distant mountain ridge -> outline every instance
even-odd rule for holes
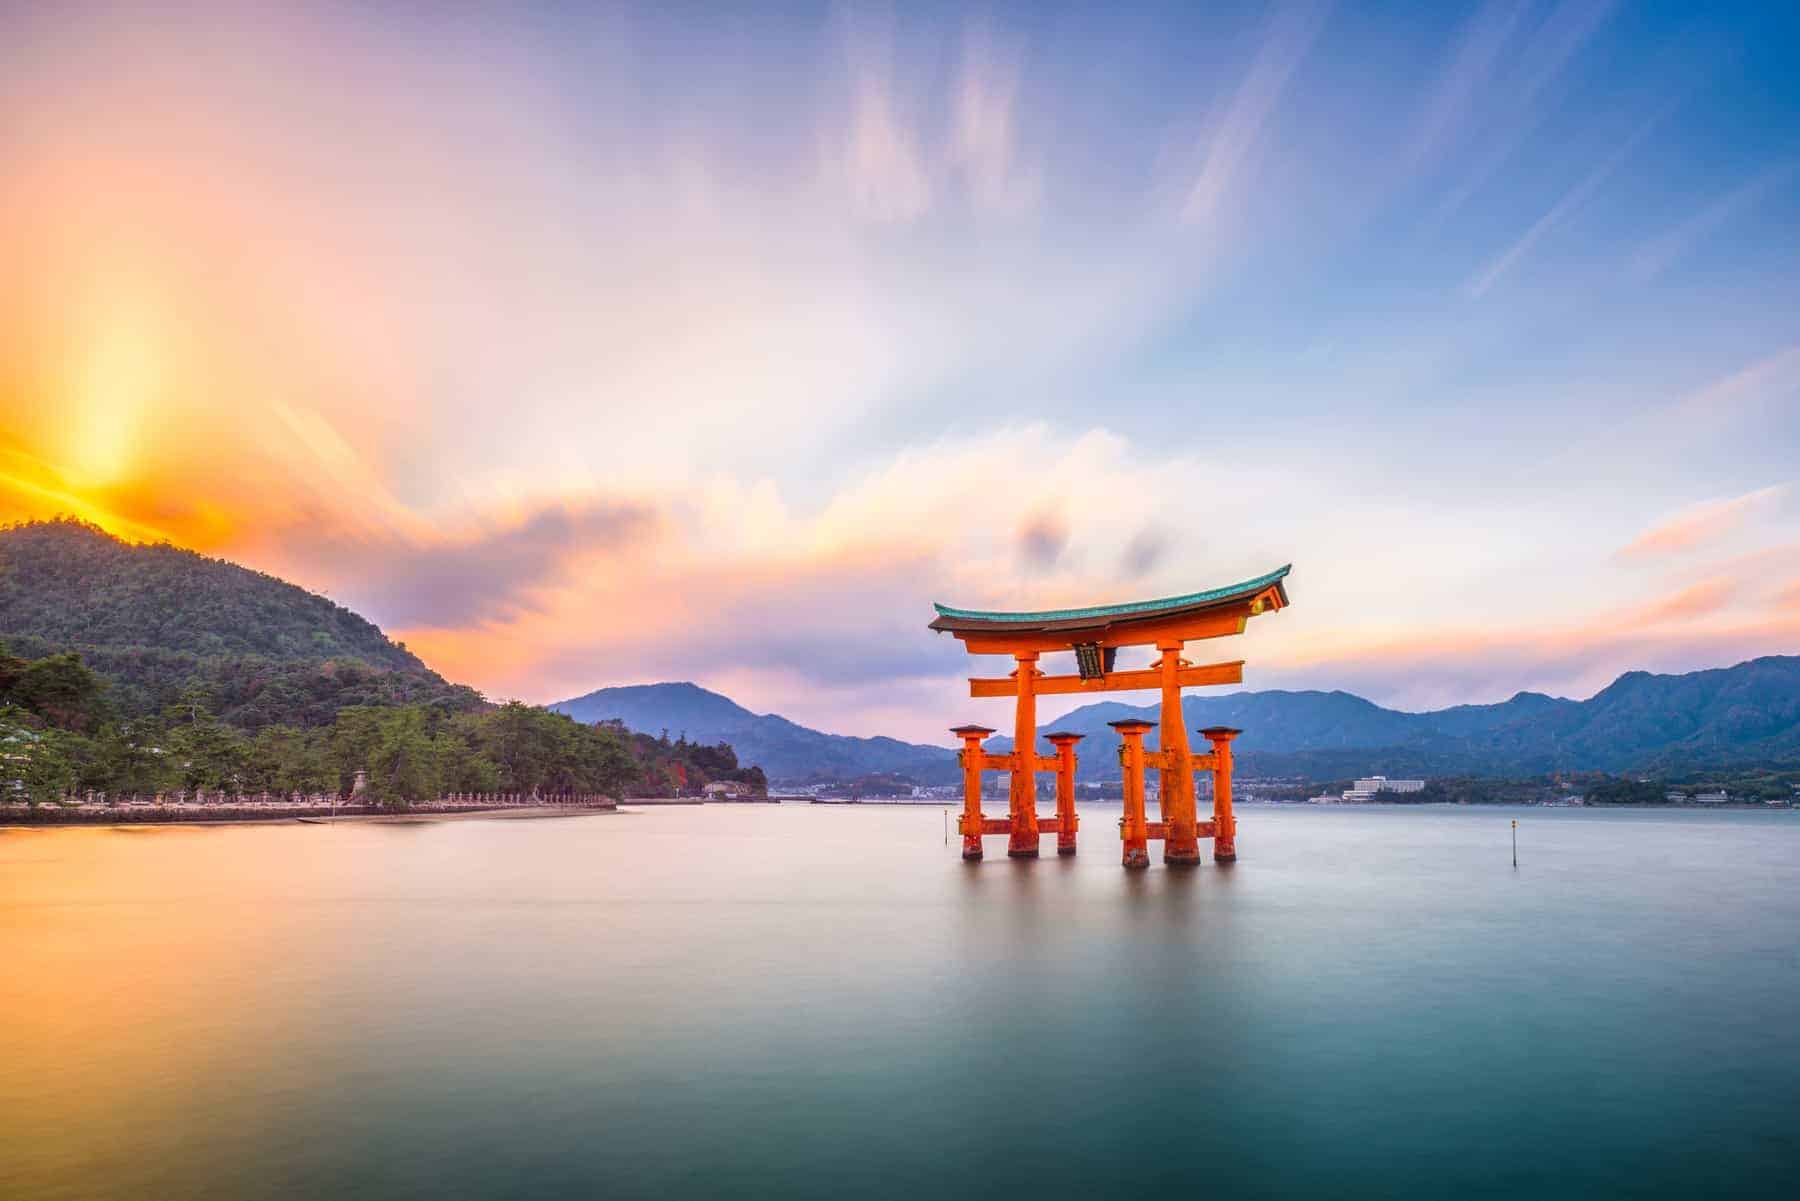
[[[1504,702],[1416,713],[1388,709],[1346,692],[1270,690],[1184,697],[1184,714],[1188,728],[1228,724],[1245,730],[1237,744],[1244,772],[1336,778],[1379,772],[1391,775],[1525,775],[1561,770],[1617,771],[1800,763],[1800,656],[1772,656],[1722,668],[1669,676],[1631,671],[1585,702],[1524,691]],[[957,777],[953,750],[883,738],[855,738],[813,731],[777,715],[759,715],[692,683],[607,688],[550,706],[586,722],[617,717],[633,728],[677,732],[699,741],[730,740],[747,762],[760,763],[772,779],[840,778],[895,771],[929,783],[949,783]],[[1158,718],[1158,706],[1106,701],[1081,707],[1043,727],[1082,733],[1080,776],[1086,779],[1116,776],[1118,739],[1107,723],[1129,717]],[[987,744],[996,753],[1010,750],[1011,740],[1000,735]]]
[[[634,729],[654,734],[663,731],[703,743],[730,742],[743,762],[760,765],[771,779],[788,781],[848,779],[867,775],[897,773],[928,782],[947,782],[955,777],[955,754],[947,748],[908,743],[893,738],[834,735],[807,728],[778,715],[754,713],[723,696],[687,682],[605,688],[545,707],[584,722],[617,719]]]

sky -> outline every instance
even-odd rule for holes
[[[1031,609],[1181,594],[1292,564],[1291,607],[1189,658],[1247,658],[1246,687],[1347,689],[1401,709],[1503,700],[1522,688],[1585,698],[1628,669],[1684,671],[1800,647],[1800,8],[1546,0],[1472,5],[323,5],[0,5],[0,521],[73,514],[133,540],[168,540],[283,576],[364,613],[446,675],[501,696],[546,703],[608,685],[688,679],[824,730],[945,742],[954,723],[1006,724],[1007,702],[969,700],[964,678],[1007,669],[927,630],[932,604]]]

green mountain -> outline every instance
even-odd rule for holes
[[[1244,773],[1332,779],[1379,772],[1391,775],[1523,775],[1559,771],[1677,771],[1690,768],[1800,766],[1800,657],[1768,657],[1725,668],[1675,675],[1630,672],[1591,699],[1579,702],[1523,691],[1505,702],[1416,713],[1388,709],[1346,692],[1270,690],[1184,697],[1184,717],[1190,730],[1217,724],[1245,730],[1236,744]],[[948,783],[957,778],[954,752],[945,747],[825,734],[772,714],[759,715],[689,682],[603,689],[550,707],[585,721],[617,717],[635,729],[679,731],[698,742],[729,741],[776,780],[845,779],[881,773],[901,773],[923,783]],[[1044,727],[1083,733],[1080,776],[1087,780],[1117,776],[1117,736],[1107,724],[1128,717],[1159,718],[1158,706],[1106,701],[1078,708]],[[1011,749],[1011,739],[998,735],[987,744],[997,754]],[[1002,726],[1010,715],[997,707],[993,722]]]
[[[758,764],[770,778],[784,781],[845,780],[871,775],[900,774],[926,783],[948,783],[958,778],[954,753],[944,748],[907,743],[892,738],[839,736],[811,729],[774,714],[756,714],[725,697],[690,683],[664,683],[606,688],[547,706],[582,722],[619,720],[632,729],[681,735],[697,743],[729,742],[744,762]]]
[[[271,576],[169,545],[131,545],[85,523],[59,519],[0,528],[0,639],[15,653],[31,658],[73,649],[110,683],[107,700],[124,716],[155,713],[198,689],[216,713],[232,725],[253,730],[269,724],[325,725],[347,705],[420,703],[464,711],[481,705],[476,691],[447,682],[370,622],[338,604]]]
[[[329,600],[276,578],[168,545],[131,545],[77,521],[51,521],[0,528],[0,643],[26,661],[72,650],[109,682],[104,702],[122,717],[149,716],[196,697],[229,725],[250,732],[273,726],[327,727],[347,707],[417,705],[452,714],[482,708],[478,692],[446,681],[368,621]],[[1800,657],[1767,657],[1725,668],[1674,675],[1630,672],[1585,702],[1521,692],[1506,702],[1414,714],[1388,709],[1346,692],[1270,691],[1188,696],[1183,709],[1189,728],[1223,723],[1246,731],[1237,744],[1248,772],[1336,778],[1379,771],[1390,775],[1531,774],[1556,770],[1640,771],[1800,765]],[[958,777],[953,750],[880,737],[847,737],[809,729],[776,714],[758,714],[691,683],[605,688],[550,707],[585,723],[614,718],[635,730],[683,735],[697,744],[731,743],[741,760],[785,781],[897,774],[925,783],[950,783]],[[1084,734],[1082,776],[1115,776],[1117,739],[1106,723],[1127,716],[1156,717],[1156,708],[1109,701],[1082,707],[1051,724]],[[52,698],[60,676],[46,667],[24,685]],[[993,724],[1005,725],[1006,706],[995,706]]]
[[[1800,765],[1800,656],[1755,659],[1732,667],[1674,675],[1629,672],[1592,698],[1578,702],[1524,691],[1501,703],[1415,713],[1387,709],[1343,691],[1269,691],[1184,697],[1184,714],[1189,730],[1221,724],[1245,730],[1235,744],[1246,772],[1336,778],[1380,772],[1390,775],[1518,775],[1565,771],[1665,771],[1697,768]],[[1053,725],[1085,735],[1083,775],[1116,775],[1117,736],[1106,724],[1129,716],[1157,720],[1159,708],[1106,702],[1076,709]],[[996,738],[995,751],[1010,750],[1010,740]]]

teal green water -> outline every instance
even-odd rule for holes
[[[936,808],[692,807],[549,821],[0,833],[0,1197],[13,1198],[1057,1197],[1202,1194],[1229,1197],[1793,1197],[1800,1151],[1800,814],[1245,808],[1237,866],[1127,874],[1116,866],[1115,809],[1091,808],[1081,857],[963,865]],[[1520,817],[1520,867],[1509,866],[1508,819]]]

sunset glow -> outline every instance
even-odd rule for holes
[[[1402,16],[1379,8],[1227,6],[1188,18],[1177,38],[1102,11],[1002,5],[956,25],[858,5],[773,16],[507,8],[485,16],[229,5],[170,14],[46,4],[0,17],[0,419],[0,519],[73,514],[133,540],[166,539],[285,577],[361,611],[443,673],[497,696],[548,702],[606,685],[685,678],[830,731],[936,740],[966,701],[967,656],[925,629],[931,601],[1029,609],[1181,593],[1294,563],[1294,606],[1247,635],[1248,687],[1345,688],[1399,708],[1499,700],[1522,688],[1585,697],[1628,668],[1685,670],[1800,649],[1800,162],[1791,11],[1667,14],[1591,0]]]

